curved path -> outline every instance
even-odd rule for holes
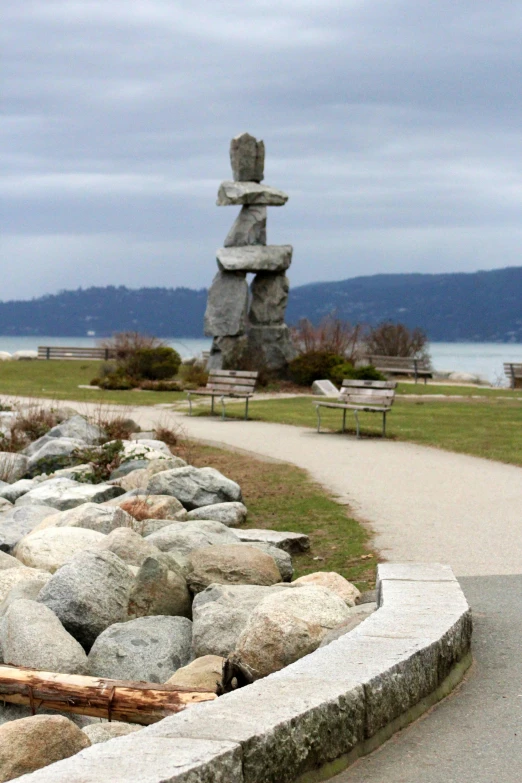
[[[305,469],[342,502],[349,503],[355,515],[373,528],[375,545],[387,559],[399,562],[434,561],[449,563],[458,577],[474,612],[474,667],[458,691],[433,709],[428,715],[398,734],[376,752],[363,759],[334,779],[338,783],[514,783],[522,779],[522,468],[405,443],[375,440],[359,440],[346,436],[315,433],[308,429],[255,422],[213,420],[143,408],[132,411],[142,425],[169,419],[178,423],[190,436],[268,457],[287,461]]]

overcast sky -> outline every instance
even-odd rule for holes
[[[266,142],[265,182],[289,193],[287,206],[268,210],[268,243],[293,243],[292,285],[378,273],[474,271],[522,264],[522,110],[520,98],[522,47],[522,5],[511,0],[87,0],[12,0],[2,11],[3,109],[1,146],[3,158],[0,300],[25,299],[62,289],[101,285],[205,287],[216,273],[215,255],[236,215],[238,208],[214,206],[219,182],[231,177],[228,153],[230,137],[246,130]]]

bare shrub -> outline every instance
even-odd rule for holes
[[[115,440],[128,440],[132,434],[137,430],[137,426],[130,416],[131,408],[127,406],[116,405],[112,405],[105,403],[100,403],[93,409],[89,409],[84,413],[84,417],[91,423],[100,428],[107,434],[102,440],[104,442]]]
[[[208,378],[208,373],[206,369],[200,365],[196,364],[191,365],[181,365],[179,371],[179,375],[184,388],[189,389],[195,389],[206,385]]]
[[[300,320],[297,326],[292,329],[293,342],[300,353],[328,353],[342,356],[352,363],[357,360],[359,352],[359,346],[362,335],[362,328],[359,324],[354,325],[330,315],[323,319],[316,327],[306,318]]]
[[[383,322],[375,327],[370,328],[365,340],[367,353],[376,355],[421,358],[429,359],[427,335],[419,328],[410,329],[404,323]]]
[[[161,347],[165,347],[165,342],[156,337],[133,331],[115,333],[111,337],[100,341],[99,346],[110,351],[113,358],[118,362],[124,361],[138,350]]]
[[[131,499],[121,504],[120,508],[130,514],[138,522],[150,519],[163,519],[166,517],[160,513],[162,512],[154,511],[150,508],[145,499],[141,498],[136,498],[135,500]]]
[[[36,440],[44,435],[51,429],[58,424],[58,416],[53,408],[47,407],[40,403],[34,402],[21,408],[18,413],[12,428],[31,441]]]
[[[17,464],[15,453],[6,453],[0,455],[0,481],[12,483],[16,474]],[[3,449],[3,445],[0,441],[0,450],[9,451],[14,451],[11,449]]]

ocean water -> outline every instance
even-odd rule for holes
[[[429,346],[433,367],[439,371],[457,371],[475,374],[496,385],[507,385],[503,372],[503,362],[522,362],[522,343],[452,343],[432,342]],[[0,336],[0,351],[36,350],[38,345],[85,346],[95,346],[99,341],[93,337],[16,337]],[[183,358],[200,354],[204,350],[210,350],[211,339],[169,338],[164,341],[177,350]]]

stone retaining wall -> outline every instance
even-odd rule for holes
[[[126,783],[289,783],[322,780],[340,771],[359,756],[367,753],[446,694],[462,677],[470,663],[471,611],[450,567],[437,564],[381,565],[378,570],[379,609],[351,632],[280,671],[213,702],[198,705],[129,736],[96,745],[70,758],[19,779],[25,783],[93,783],[104,780]]]

